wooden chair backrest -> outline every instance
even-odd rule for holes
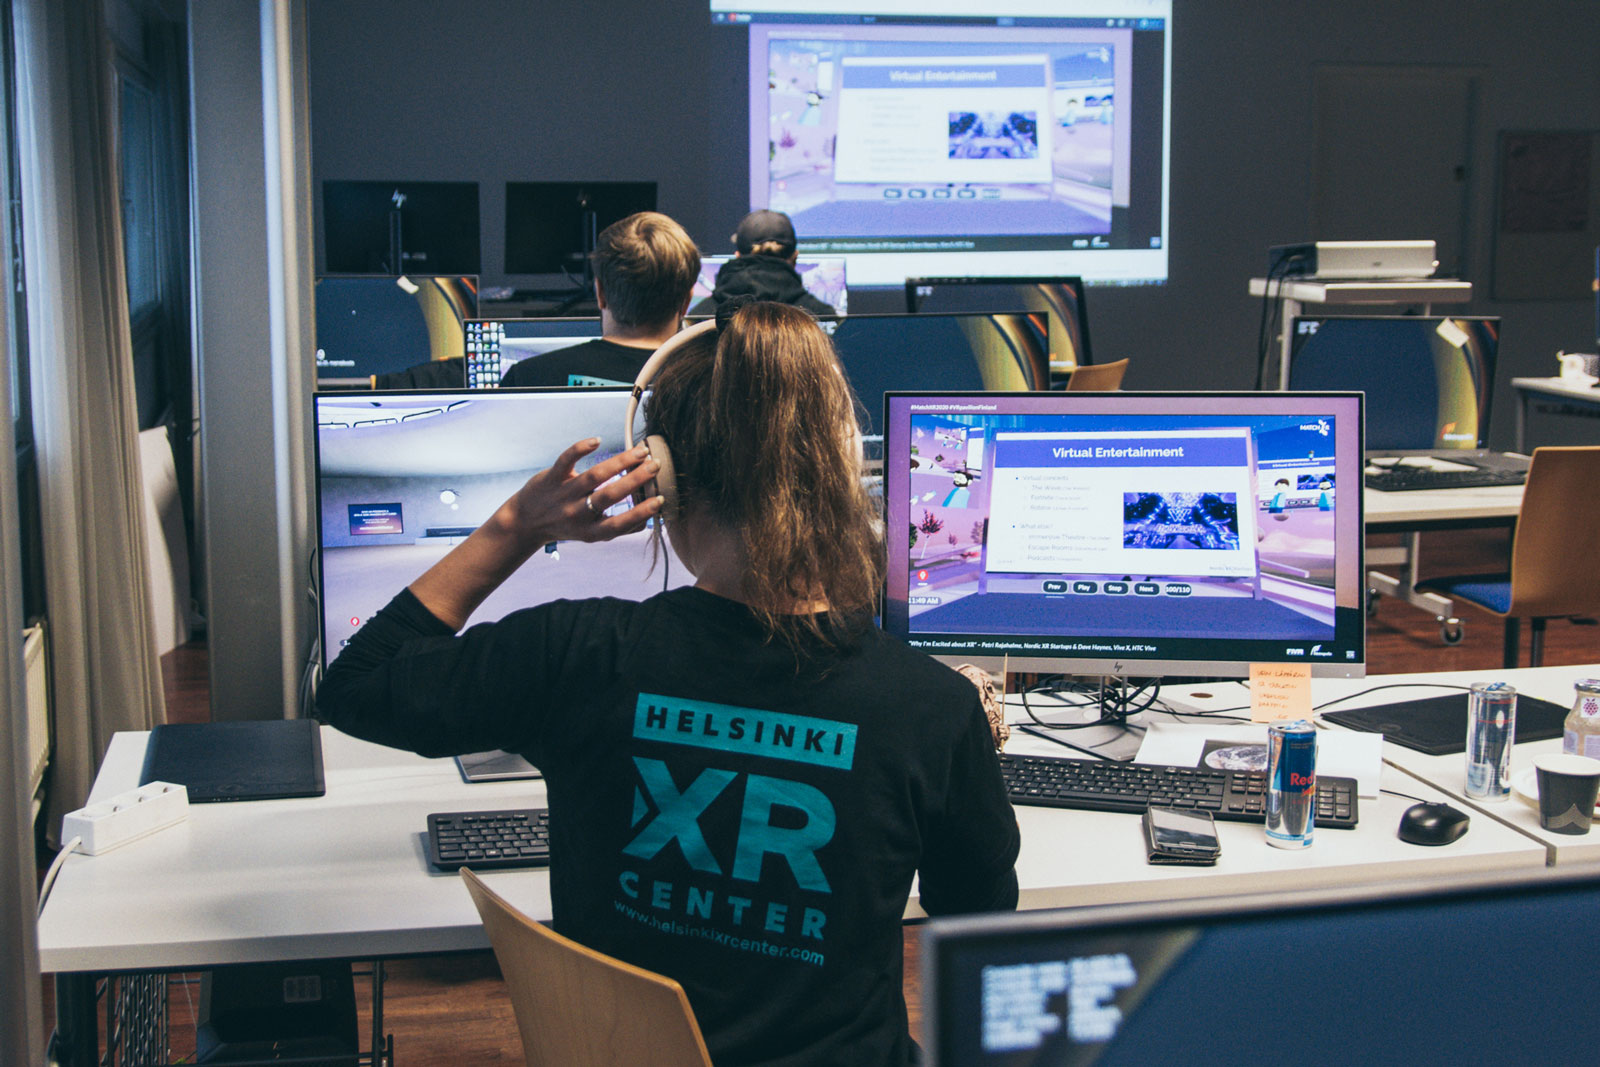
[[[1079,366],[1071,372],[1066,385],[1067,391],[1112,391],[1120,389],[1121,383],[1128,367],[1129,360],[1125,358],[1114,362]]]
[[[528,1067],[609,1067],[616,1064],[650,1064],[662,1067],[710,1067],[710,1058],[693,1012],[681,985],[674,980],[595,951],[554,932],[515,909],[467,868],[460,872],[482,919],[510,993]]]
[[[1510,615],[1517,617],[1552,617],[1600,614],[1600,446],[1538,448],[1534,451],[1512,548]]]

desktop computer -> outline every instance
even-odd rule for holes
[[[374,376],[401,372],[430,362],[460,359],[464,354],[463,323],[477,314],[479,278],[469,275],[331,275],[318,278],[315,289],[316,371],[318,388],[341,387],[370,388]]]
[[[623,389],[541,390],[326,394],[315,396],[319,603],[324,666],[331,661],[366,620],[489,517],[498,506],[575,441],[599,435],[603,445],[580,465],[581,470],[623,450],[622,429],[629,393]],[[497,619],[512,611],[561,598],[611,596],[639,600],[692,579],[663,538],[658,550],[648,529],[604,543],[559,542],[546,546],[483,602],[466,624]]]
[[[1307,663],[1315,674],[1359,677],[1364,671],[1362,475],[1362,398],[1347,393],[890,393],[885,402],[884,483],[889,552],[882,617],[885,631],[939,658],[999,670],[1115,676],[1244,676],[1252,663]]]
[[[1600,941],[1600,869],[1593,866],[1523,875],[1473,875],[1454,879],[1192,901],[1167,901],[931,921],[924,931],[921,955],[925,1062],[942,1067],[1038,1067],[1209,1062],[1471,1063],[1476,1062],[1578,1063],[1591,1061],[1600,1042],[1600,1019],[1575,992],[1588,986],[1593,966],[1588,948]]]
[[[1048,340],[1049,370],[1063,373],[1092,362],[1085,288],[1081,277],[961,277],[953,278],[910,278],[905,282],[906,312],[1025,312],[1048,317],[1048,326],[1043,331]]]

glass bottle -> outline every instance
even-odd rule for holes
[[[1580,679],[1575,684],[1575,697],[1572,710],[1564,721],[1563,740],[1563,752],[1600,759],[1600,679]]]

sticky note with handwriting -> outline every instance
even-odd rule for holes
[[[1269,722],[1281,719],[1312,718],[1311,671],[1309,663],[1254,663],[1250,665],[1249,681],[1252,722]]]

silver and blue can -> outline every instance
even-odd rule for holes
[[[1502,800],[1510,795],[1510,758],[1515,736],[1517,691],[1503,682],[1485,683],[1480,681],[1469,688],[1469,711],[1466,744],[1466,767],[1465,796],[1482,800]]]
[[[1317,742],[1315,726],[1306,719],[1273,721],[1268,728],[1268,753],[1266,803],[1266,839],[1271,846],[1289,849],[1308,848],[1313,842],[1316,788],[1315,773]]]

